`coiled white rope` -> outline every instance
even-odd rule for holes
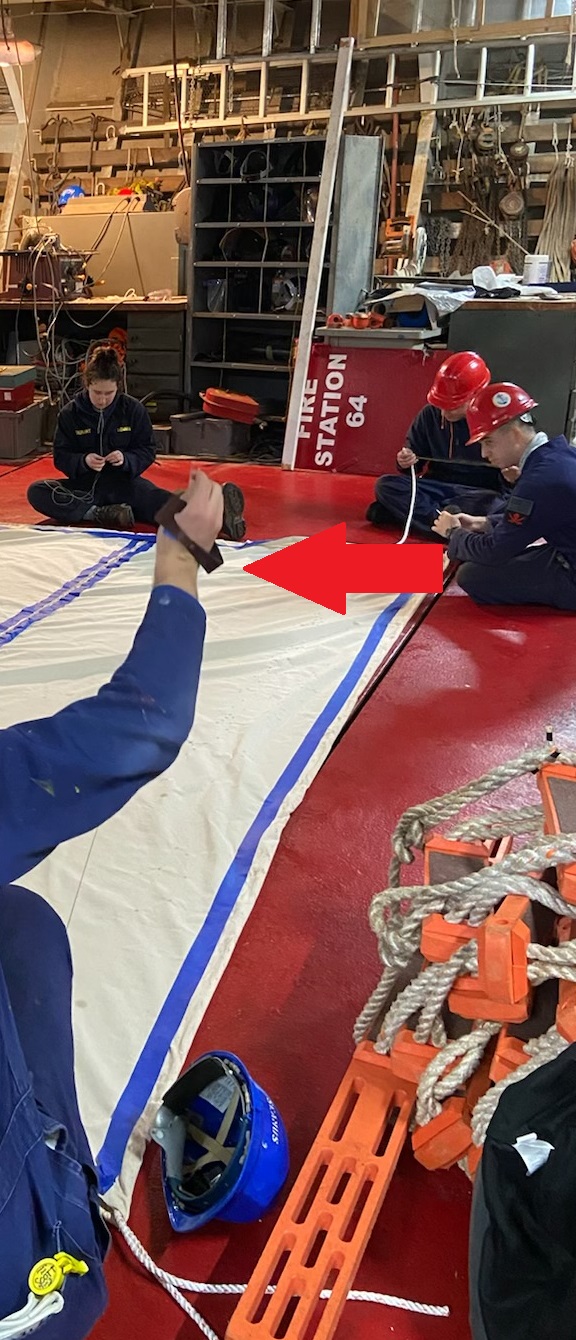
[[[217,1335],[201,1315],[184,1296],[182,1290],[198,1295],[241,1295],[247,1291],[247,1284],[214,1284],[187,1280],[169,1274],[156,1265],[119,1211],[106,1210],[106,1218],[118,1229],[135,1258],[166,1290],[173,1299],[194,1322],[207,1340],[220,1340]],[[348,1301],[370,1303],[428,1316],[445,1317],[450,1315],[450,1309],[446,1306],[431,1305],[389,1295],[367,1291],[353,1290],[348,1295]],[[325,1300],[331,1297],[331,1290],[322,1290],[320,1299]],[[271,1295],[275,1290],[274,1286],[269,1286],[266,1292]]]

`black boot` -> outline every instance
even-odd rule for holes
[[[95,507],[89,520],[98,528],[122,531],[123,532],[133,530],[135,521],[132,509],[128,504],[119,503]]]
[[[381,505],[379,501],[375,500],[369,506],[366,513],[366,520],[377,527],[386,527],[399,524],[398,519],[391,516],[391,514]]]
[[[224,509],[224,518],[221,533],[222,537],[238,542],[245,538],[246,531],[246,525],[243,514],[244,510],[244,496],[240,488],[233,483],[228,482],[223,485]]]

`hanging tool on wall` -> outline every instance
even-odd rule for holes
[[[527,162],[529,154],[529,145],[525,138],[526,110],[524,108],[520,124],[518,139],[511,144],[508,152],[508,156],[515,168],[523,171]]]
[[[384,239],[382,246],[383,255],[390,257],[411,259],[414,253],[416,236],[416,220],[414,216],[399,216],[385,220]]]
[[[93,159],[99,124],[101,119],[96,113],[92,113],[90,117],[90,123],[91,131],[89,144],[88,163],[88,172],[91,176],[91,192],[94,196],[96,186],[94,169],[93,164]]]
[[[43,137],[50,126],[55,125],[53,149],[48,159],[48,171],[45,181],[45,188],[51,200],[52,208],[56,202],[56,196],[65,184],[70,174],[61,172],[59,161],[60,144],[62,128],[66,126],[72,127],[73,124],[69,118],[57,115],[49,118],[41,128],[39,133],[40,143],[45,145],[48,141]]]

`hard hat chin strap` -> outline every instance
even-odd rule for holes
[[[237,1090],[233,1095],[215,1137],[211,1137],[207,1132],[190,1123],[187,1128],[187,1133],[197,1144],[203,1148],[206,1152],[191,1164],[184,1166],[183,1175],[195,1174],[208,1164],[215,1162],[228,1166],[235,1152],[235,1147],[225,1145],[240,1102],[240,1094]]]

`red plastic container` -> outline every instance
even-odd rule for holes
[[[35,392],[36,368],[31,365],[1,365],[0,370],[0,410],[16,412],[27,407],[33,403]]]
[[[238,423],[253,424],[258,415],[259,411],[259,403],[249,396],[233,393],[217,388],[208,388],[201,396],[204,412],[211,416],[230,420]]]
[[[10,411],[15,412],[25,408],[32,404],[34,400],[35,388],[35,382],[30,382],[14,388],[5,389],[0,386],[0,411]]]

